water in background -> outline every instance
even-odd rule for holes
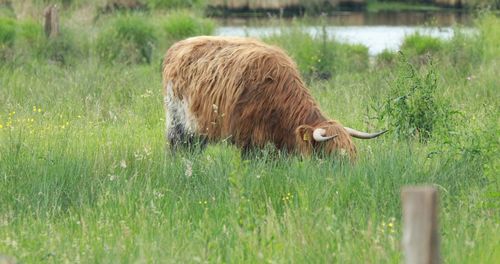
[[[362,44],[368,47],[370,55],[375,55],[386,49],[395,51],[399,48],[405,36],[418,32],[447,40],[453,36],[453,26],[457,25],[470,26],[472,22],[471,16],[465,13],[447,11],[445,12],[380,12],[376,13],[346,12],[335,13],[331,16],[323,18],[323,22],[310,23],[302,28],[313,36],[321,34],[324,26],[328,37],[337,39],[339,41],[354,44]],[[222,36],[241,36],[262,37],[274,34],[279,34],[283,29],[293,24],[293,19],[281,19],[276,23],[276,18],[247,19],[233,18],[219,20],[221,26],[217,28],[216,34]],[[268,26],[271,24],[280,24],[275,26]]]

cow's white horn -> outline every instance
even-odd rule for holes
[[[322,128],[318,128],[313,131],[313,139],[318,142],[323,142],[329,140],[338,136],[338,135],[329,136],[325,136],[326,130]]]
[[[386,130],[374,133],[369,133],[358,131],[354,129],[348,127],[344,127],[344,128],[349,135],[356,138],[365,139],[369,139],[377,137],[383,134],[389,130]]]

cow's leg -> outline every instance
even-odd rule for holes
[[[171,124],[167,129],[166,133],[168,145],[173,152],[181,146],[186,145],[185,142],[186,142],[185,138],[186,138],[185,132],[182,126],[178,124]]]
[[[186,99],[181,100],[181,99],[175,97],[173,93],[173,86],[172,82],[168,82],[166,88],[166,94],[164,99],[166,112],[166,140],[168,143],[170,149],[174,152],[180,148],[191,150],[204,149],[207,143],[207,138],[198,136],[194,133],[195,127],[195,122],[189,112]]]
[[[206,137],[202,136],[197,136],[190,133],[188,133],[186,140],[186,146],[191,150],[201,150],[205,149],[206,146],[208,141]]]
[[[197,150],[203,150],[206,146],[208,141],[206,137],[198,136],[194,134],[189,132],[179,121],[174,115],[167,126],[166,136],[168,144],[170,148],[173,152],[180,148],[190,150],[190,151]]]
[[[166,131],[165,131],[167,146],[174,152],[180,146],[185,142],[186,136],[186,130],[182,122],[181,105],[180,100],[174,96],[173,91],[173,85],[171,81],[167,83],[164,100],[166,117]]]

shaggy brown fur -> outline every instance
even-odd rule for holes
[[[316,150],[327,153],[340,150],[354,159],[356,150],[350,136],[337,121],[327,119],[323,114],[305,86],[294,62],[279,48],[248,38],[218,37],[195,37],[175,43],[168,51],[164,60],[163,76],[164,88],[172,81],[174,97],[180,100],[187,99],[189,111],[195,118],[198,127],[195,133],[213,141],[228,138],[237,145],[246,149],[253,147],[262,147],[267,143],[272,143],[279,149],[309,154]],[[337,138],[319,143],[313,140],[312,133],[315,128],[323,128],[327,131],[326,136],[338,134]]]

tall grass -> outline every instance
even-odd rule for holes
[[[307,79],[313,78],[328,79],[334,74],[341,72],[356,72],[368,70],[368,49],[362,45],[354,45],[341,43],[328,37],[324,27],[321,33],[316,36],[312,36],[299,25],[296,25],[289,28],[283,28],[280,34],[273,35],[264,39],[266,42],[277,45],[284,48],[288,53],[297,63],[299,69]]]
[[[214,33],[215,28],[215,24],[212,20],[198,17],[194,14],[187,11],[180,10],[169,13],[163,22],[161,26],[167,38],[173,41],[180,40],[188,37],[202,35],[210,35]]]
[[[340,164],[334,160],[304,159],[297,157],[272,158],[260,157],[242,161],[238,149],[223,144],[211,145],[202,153],[171,156],[164,149],[163,126],[159,74],[154,66],[138,66],[126,69],[110,68],[103,71],[92,64],[83,64],[61,74],[55,65],[26,66],[22,69],[1,69],[8,77],[3,82],[2,98],[0,143],[0,208],[2,241],[0,251],[29,263],[50,260],[57,262],[149,262],[168,259],[174,262],[208,261],[213,262],[255,262],[287,259],[302,262],[400,262],[401,224],[399,202],[399,187],[409,184],[430,183],[439,187],[442,201],[440,218],[444,259],[449,262],[494,263],[498,257],[494,250],[498,245],[498,215],[493,204],[484,204],[491,199],[484,189],[495,182],[481,174],[481,164],[462,155],[458,160],[451,160],[445,155],[428,156],[432,148],[415,142],[410,144],[394,141],[389,136],[377,141],[359,142],[360,159],[356,165]],[[322,86],[312,84],[313,92],[327,112],[351,125],[360,126],[364,107],[353,107],[348,101],[334,100],[343,96],[354,97],[355,91],[326,92]],[[328,84],[328,90],[351,79],[347,74]],[[360,85],[360,89],[378,89],[372,80]],[[468,240],[474,247],[459,242]],[[343,111],[349,104],[351,111]]]
[[[7,63],[14,62],[14,64],[18,63],[22,63],[26,60],[48,60],[63,64],[69,64],[74,62],[86,53],[85,41],[79,43],[79,39],[76,38],[74,32],[70,31],[66,27],[62,27],[58,36],[52,38],[48,38],[44,35],[41,24],[30,19],[24,20],[8,19],[0,19],[0,53],[4,54],[2,60]]]
[[[148,63],[152,62],[153,52],[157,39],[155,29],[152,24],[151,24],[141,16],[133,15],[125,15],[119,17],[105,30],[100,33],[96,41],[96,50],[99,56],[104,62],[115,61],[129,63],[139,63],[143,62]]]
[[[473,36],[482,46],[484,59],[476,61],[470,72],[456,71],[450,59],[435,61],[436,84],[431,93],[438,100],[445,98],[461,117],[453,120],[453,130],[432,132],[434,136],[425,142],[398,139],[393,132],[377,140],[357,142],[359,158],[356,164],[343,163],[331,158],[280,156],[266,150],[248,159],[242,159],[238,149],[223,142],[209,145],[205,151],[172,154],[165,149],[164,126],[160,72],[158,64],[103,64],[91,50],[89,57],[69,66],[53,63],[49,60],[27,59],[22,64],[0,64],[0,220],[0,253],[12,256],[25,263],[56,262],[139,263],[162,262],[284,262],[401,263],[401,226],[399,189],[407,184],[432,184],[440,190],[440,227],[443,261],[450,263],[497,263],[499,258],[500,232],[498,158],[498,63],[495,54],[497,36],[489,36],[499,19],[489,18],[477,26],[482,35]],[[332,60],[325,68],[307,56],[335,56],[340,44],[326,39],[334,54],[316,53],[325,44],[324,39],[304,38],[296,32],[295,47],[278,37],[268,40],[282,46],[295,58],[303,74],[308,74],[309,65],[334,72],[329,80],[308,79],[308,86],[324,112],[347,126],[372,130],[383,125],[376,116],[400,78],[407,73],[398,62],[390,67],[363,65],[362,70],[351,70],[347,60]],[[430,69],[424,64],[415,68],[417,75]],[[153,51],[153,62],[162,55]],[[448,56],[439,50],[435,56]]]

